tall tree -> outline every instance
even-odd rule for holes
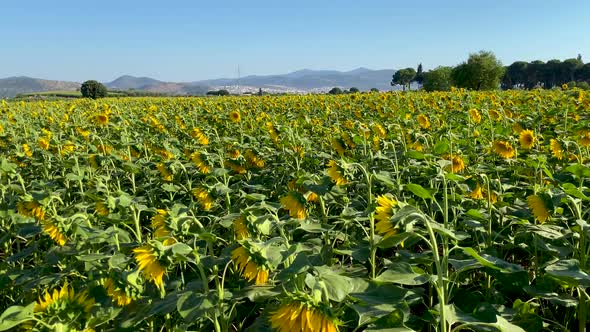
[[[418,67],[417,65],[416,75],[414,79],[417,83],[422,84],[423,84],[424,80],[424,75],[422,63],[419,63]]]
[[[102,84],[95,80],[90,80],[83,82],[80,89],[82,96],[86,98],[90,98],[94,99],[106,97],[108,92],[106,87]]]
[[[404,68],[406,69],[401,69],[395,72],[395,73],[391,82],[391,86],[400,85],[402,85],[404,92],[406,88],[406,85],[410,91],[410,86],[411,82],[415,79],[416,75],[416,71],[412,68]]]
[[[480,51],[479,53],[475,53],[470,55],[468,60],[454,68],[452,75],[455,86],[476,90],[491,90],[498,89],[502,78],[504,74],[505,69],[501,63],[491,51]]]
[[[453,71],[452,67],[440,66],[425,73],[424,74],[424,81],[423,86],[424,90],[429,91],[446,91],[450,90],[451,86],[451,75]]]

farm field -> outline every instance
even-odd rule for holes
[[[0,102],[0,330],[133,331],[565,331],[584,330],[588,321],[590,181],[590,94],[576,89],[544,91],[397,93],[263,97],[74,99],[60,101]]]

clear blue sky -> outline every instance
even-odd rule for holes
[[[590,62],[590,0],[555,1],[551,0],[491,0],[485,1],[421,0],[324,1],[320,0],[272,1],[197,1],[78,0],[74,1],[21,0],[17,1],[1,0],[2,4],[0,23],[0,78],[20,75],[51,79],[82,81],[88,79],[109,81],[123,74],[146,76],[168,81],[187,81],[224,77],[236,77],[239,63],[242,76],[253,74],[279,74],[305,68],[347,70],[362,66],[374,69],[403,68],[422,62],[426,69],[442,65],[454,65],[466,59],[469,54],[483,49],[494,51],[503,63],[508,64],[516,60],[531,60],[567,59],[582,54],[585,62]]]

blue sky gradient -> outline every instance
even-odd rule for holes
[[[346,70],[362,67],[374,69],[388,69],[415,66],[421,61],[426,70],[441,65],[455,65],[466,59],[469,54],[483,49],[493,51],[503,63],[509,64],[516,60],[541,60],[573,58],[581,53],[585,62],[590,61],[590,0],[556,1],[503,0],[487,1],[434,1],[397,1],[393,0],[349,1],[297,0],[288,4],[281,1],[153,1],[117,0],[83,1],[7,0],[2,3],[0,51],[0,77],[19,76],[78,81],[89,79],[109,81],[123,74],[147,76],[166,81],[192,81],[211,78],[236,77],[239,64],[242,76],[286,73],[304,68]]]

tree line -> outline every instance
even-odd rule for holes
[[[431,70],[424,72],[420,63],[417,68],[406,68],[396,71],[391,82],[392,86],[400,85],[405,89],[411,89],[412,83],[418,83],[425,91],[447,91],[453,87],[477,90],[512,89],[525,89],[542,88],[549,89],[562,86],[566,84],[570,87],[576,86],[585,89],[590,89],[590,63],[584,63],[581,56],[561,61],[556,59],[545,62],[539,60],[530,62],[517,61],[508,66],[504,66],[491,51],[481,51],[469,55],[468,60],[454,67],[446,66],[440,66]]]

